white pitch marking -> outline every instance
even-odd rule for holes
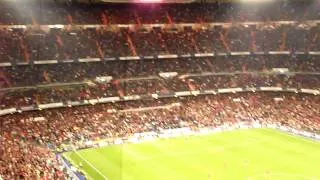
[[[91,163],[84,158],[83,156],[78,153],[79,152],[74,151],[74,153],[75,153],[83,160],[88,164],[97,172],[106,180],[108,180],[108,178],[100,171]]]

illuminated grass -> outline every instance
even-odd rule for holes
[[[203,136],[183,137],[171,139],[162,139],[151,142],[146,142],[138,144],[131,144],[117,145],[100,148],[95,148],[66,153],[65,156],[79,168],[79,164],[82,164],[81,168],[88,175],[89,179],[104,179],[101,173],[110,180],[207,180],[220,179],[224,180],[245,179],[251,179],[255,180],[266,179],[291,179],[295,180],[308,179],[320,179],[320,171],[319,167],[320,157],[320,143],[301,137],[295,136],[274,130],[270,129],[251,129],[249,130],[238,130]]]

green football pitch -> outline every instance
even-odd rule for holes
[[[128,180],[218,180],[259,180],[263,179],[274,180],[320,180],[320,142],[271,129],[251,129],[245,130],[244,129],[201,136],[182,137],[169,139],[160,139],[150,142],[144,142],[137,144],[126,144],[82,150],[75,152],[69,152],[64,154],[67,159],[84,172],[89,179]]]

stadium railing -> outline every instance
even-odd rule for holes
[[[237,129],[261,128],[265,128],[276,129],[282,131],[309,138],[319,141],[320,139],[320,134],[302,130],[298,130],[294,128],[275,123],[265,123],[258,121],[252,119],[251,121],[245,121],[234,123],[226,123],[216,127],[205,127],[201,128],[191,127],[184,127],[172,129],[163,129],[156,132],[154,131],[140,133],[136,133],[129,136],[123,137],[118,137],[110,138],[106,140],[102,139],[98,141],[87,141],[90,143],[84,142],[83,144],[85,147],[85,149],[95,147],[103,147],[113,145],[128,143],[139,143],[145,141],[153,141],[159,138],[171,138],[185,136],[204,135],[217,133],[221,132],[230,131]],[[82,144],[75,145],[71,144],[73,145],[68,145],[73,148],[68,150],[75,153],[81,157],[81,155],[75,150],[79,149],[83,149]],[[82,157],[81,159],[87,160]]]
[[[29,62],[21,61],[13,63],[11,62],[4,62],[0,63],[0,67],[10,67],[15,65],[22,66],[33,64],[34,65],[52,64],[65,63],[88,63],[92,62],[115,61],[125,61],[132,60],[130,61],[145,60],[155,60],[168,59],[189,58],[193,58],[191,57],[199,58],[199,57],[203,58],[207,57],[232,56],[239,56],[262,55],[309,55],[320,56],[320,51],[305,51],[307,52],[297,51],[292,52],[290,51],[278,51],[258,52],[254,52],[245,51],[241,52],[219,52],[205,53],[183,54],[168,54],[164,55],[146,56],[127,56],[117,57],[95,58],[82,58],[78,59],[56,60],[34,60]]]
[[[253,92],[281,92],[298,93],[316,95],[320,95],[320,90],[316,89],[303,89],[305,88],[299,89],[295,88],[277,87],[255,87],[245,88],[239,87],[237,88],[231,88],[213,89],[203,90],[187,91],[183,91],[168,93],[153,94],[124,96],[122,97],[116,96],[118,97],[106,97],[98,99],[94,99],[79,101],[75,101],[61,102],[46,104],[40,104],[36,106],[30,106],[20,107],[5,109],[0,110],[0,116],[9,114],[20,113],[27,111],[41,110],[46,109],[65,107],[79,106],[84,105],[93,105],[101,103],[111,103],[125,101],[152,99],[164,98],[173,97],[171,98],[178,97],[190,96],[205,95],[213,95],[227,93]]]

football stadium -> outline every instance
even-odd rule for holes
[[[285,180],[320,180],[320,76],[320,0],[77,0],[1,0],[0,5],[0,180]]]

